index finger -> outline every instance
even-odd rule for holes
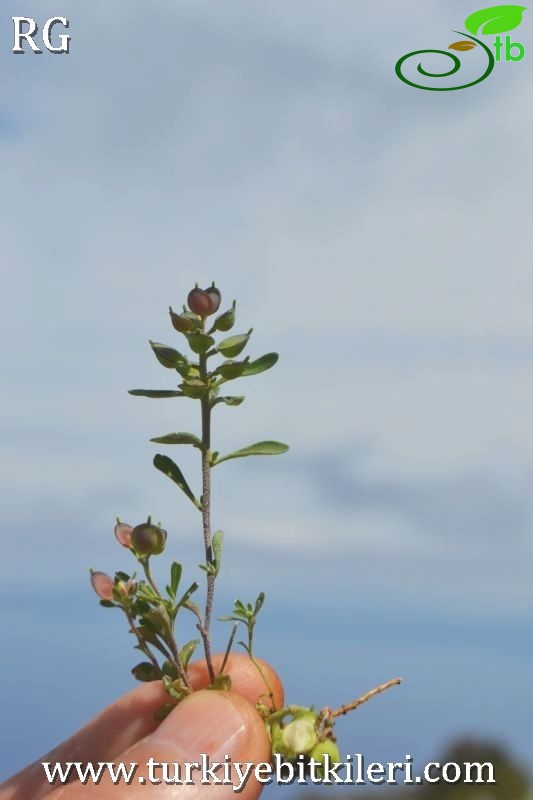
[[[26,800],[30,797],[37,800],[46,796],[54,787],[47,783],[41,762],[58,762],[79,761],[86,762],[111,761],[118,755],[154,731],[160,723],[153,718],[155,711],[168,701],[168,697],[159,681],[143,684],[124,695],[97,715],[74,735],[0,786],[0,800]],[[252,703],[262,702],[269,706],[268,691],[272,692],[274,708],[282,707],[284,697],[282,684],[274,669],[261,659],[257,659],[261,672],[246,654],[234,654],[229,657],[225,671],[232,679],[232,690],[241,695]],[[192,685],[195,690],[207,687],[210,682],[206,661],[192,663],[189,670]],[[213,662],[216,673],[223,662],[223,655],[214,655]]]

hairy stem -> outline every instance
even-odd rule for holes
[[[202,614],[199,608],[194,604],[186,604],[184,607],[191,611],[195,615],[198,620],[196,626],[202,638],[204,646],[204,652],[210,652],[210,638],[206,632],[203,619]]]
[[[173,629],[172,623],[169,619],[168,634],[168,642],[172,655],[172,659],[181,680],[188,689],[192,688],[186,671],[181,662],[179,654],[179,649]],[[152,575],[148,559],[143,559],[141,562],[148,582],[163,604],[162,596]]]
[[[159,673],[159,665],[157,659],[151,652],[148,646],[140,634],[133,618],[129,611],[123,608],[125,614],[128,620],[131,632],[136,636],[141,652],[147,657]]]
[[[331,719],[346,714],[351,711],[356,709],[371,699],[393,687],[401,684],[401,678],[396,678],[385,683],[371,690],[352,702],[342,706],[334,711],[330,711],[329,716]]]
[[[213,564],[210,514],[211,510],[211,466],[210,462],[211,454],[211,411],[210,400],[208,396],[201,399],[202,433],[202,521],[206,566]],[[204,643],[205,655],[211,682],[215,681],[215,674],[212,661],[210,628],[214,599],[215,575],[207,571],[207,586],[205,610],[203,622],[200,631]],[[199,359],[200,375],[203,380],[207,380],[208,375],[207,368],[207,355],[201,355]]]

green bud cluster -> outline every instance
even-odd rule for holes
[[[324,714],[311,708],[299,707],[290,707],[279,712],[275,712],[267,717],[266,723],[272,744],[272,751],[279,754],[288,761],[295,761],[302,755],[309,760],[314,759],[317,777],[320,777],[327,755],[332,762],[338,762],[340,758],[339,750],[334,740],[332,724],[324,725]],[[287,722],[286,717],[291,717]]]

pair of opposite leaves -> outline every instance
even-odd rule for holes
[[[495,6],[475,12],[468,17],[465,22],[465,26],[468,31],[474,35],[480,34],[491,35],[507,32],[516,28],[521,24],[523,12],[526,8],[521,6],[513,5],[501,5]],[[463,40],[450,45],[448,49],[460,51],[466,51],[472,49],[476,46],[475,42],[468,40]]]

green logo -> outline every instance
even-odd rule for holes
[[[497,61],[516,62],[524,59],[525,47],[519,42],[513,42],[509,34],[502,38],[499,34],[506,33],[517,28],[522,23],[522,16],[526,8],[518,5],[499,5],[477,11],[468,16],[464,24],[469,33],[457,31],[453,32],[467,38],[450,44],[447,50],[428,49],[411,52],[400,58],[396,64],[395,70],[398,78],[408,85],[418,89],[430,91],[451,91],[468,88],[484,81],[492,72]],[[427,78],[439,80],[457,74],[463,64],[458,56],[448,51],[467,52],[480,46],[487,57],[485,70],[481,76],[462,85],[455,86],[425,85],[414,82],[418,78],[415,74],[412,79],[405,74],[404,68],[408,59],[429,54],[443,55],[454,63],[448,71],[435,73],[427,70],[419,62],[417,68],[418,73]],[[488,44],[476,37],[497,35],[493,42]]]

